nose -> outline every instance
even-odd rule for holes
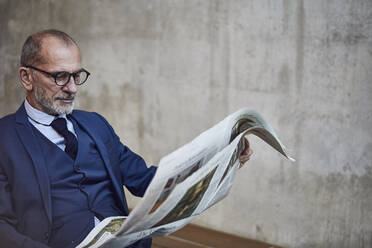
[[[63,88],[63,90],[72,94],[76,94],[78,90],[77,86],[74,81],[74,79],[72,75],[70,75],[69,81],[67,83]]]

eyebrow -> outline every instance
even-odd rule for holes
[[[71,74],[79,72],[83,70],[83,68],[81,68],[77,70],[72,72],[64,71],[65,70],[57,71],[52,71],[49,73],[54,74],[65,72],[70,73],[71,73]]]

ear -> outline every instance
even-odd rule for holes
[[[26,67],[21,67],[18,69],[18,73],[19,79],[23,86],[27,91],[31,91],[33,88],[33,79],[31,73],[32,73],[30,69]]]

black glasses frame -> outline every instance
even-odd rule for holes
[[[54,82],[59,86],[65,86],[70,80],[71,76],[72,76],[76,85],[81,85],[86,82],[90,74],[87,70],[83,69],[83,68],[75,72],[71,73],[65,71],[53,72],[55,73],[48,72],[30,65],[27,65],[26,68],[30,68],[43,73],[53,78],[54,78]],[[65,73],[69,74],[69,76],[66,82],[62,84],[57,82],[57,77],[62,74],[63,74]],[[88,73],[87,74],[87,76],[85,80],[79,83],[78,82],[77,84],[75,79],[78,75],[78,74],[82,72]]]

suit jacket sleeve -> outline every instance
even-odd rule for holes
[[[17,247],[44,248],[48,248],[45,244],[35,241],[28,237],[19,233],[14,227],[17,223],[17,219],[12,209],[12,201],[10,193],[10,189],[11,185],[9,185],[6,175],[2,172],[2,165],[0,168],[0,234],[1,246],[19,248]]]
[[[120,168],[121,180],[126,187],[133,195],[138,196],[143,196],[155,173],[157,168],[154,165],[148,168],[145,162],[142,157],[130,150],[127,146],[123,145],[119,138],[115,133],[113,129],[105,119],[101,116],[97,114],[105,123],[110,130],[114,153],[118,160],[118,165],[112,165],[115,166],[119,166]]]

